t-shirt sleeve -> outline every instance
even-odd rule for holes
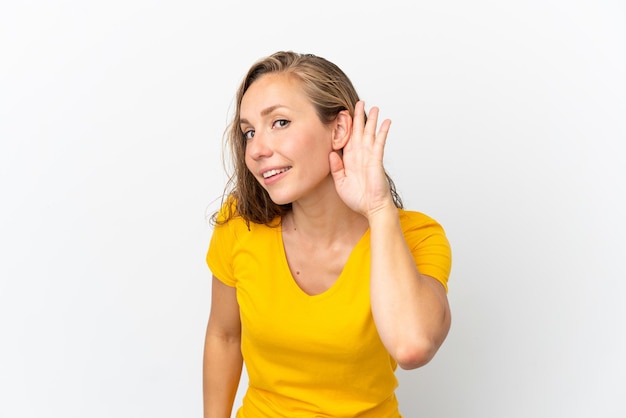
[[[403,226],[405,238],[414,258],[417,267],[420,273],[434,278],[440,282],[448,292],[448,280],[450,275],[452,258],[450,244],[443,228],[437,221],[425,215],[414,213],[414,216],[409,216],[405,214],[406,219]]]
[[[227,223],[215,225],[209,246],[206,258],[207,264],[212,273],[218,280],[231,287],[235,287],[236,281],[233,270],[233,260],[234,232],[231,226],[232,221]]]

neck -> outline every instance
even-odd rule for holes
[[[368,229],[368,223],[365,217],[347,207],[334,191],[330,195],[320,199],[310,200],[300,200],[293,203],[291,212],[284,217],[283,228],[293,231],[297,231],[297,234],[317,243],[324,245],[334,242],[341,237],[354,236],[360,236]]]

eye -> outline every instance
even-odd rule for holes
[[[253,138],[255,133],[255,131],[253,130],[248,130],[243,132],[244,138],[248,140]]]
[[[279,119],[274,122],[273,127],[278,128],[283,128],[289,125],[290,121],[285,119]]]

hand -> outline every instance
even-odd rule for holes
[[[344,148],[342,157],[338,152],[332,152],[329,157],[331,171],[338,194],[347,206],[369,218],[373,214],[386,207],[394,206],[383,165],[384,148],[391,122],[388,118],[382,122],[377,134],[376,129],[379,110],[377,107],[372,107],[365,122],[364,102],[360,101],[356,103],[351,136]]]

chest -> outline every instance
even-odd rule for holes
[[[309,295],[319,295],[330,289],[341,275],[353,252],[358,251],[364,234],[360,232],[352,232],[332,241],[320,243],[302,236],[294,229],[286,228],[281,233],[283,251],[289,272],[293,280],[303,292]]]
[[[359,356],[357,353],[365,354],[364,347],[378,346],[378,337],[371,315],[369,280],[369,260],[349,254],[347,262],[332,266],[323,264],[323,258],[302,259],[300,275],[293,274],[285,257],[278,256],[264,262],[258,255],[244,254],[237,262],[246,268],[238,277],[237,294],[242,324],[244,350],[249,353],[251,349],[280,356],[281,359],[299,357],[296,353],[314,353],[317,358],[331,358],[335,361],[344,362]],[[316,272],[315,280],[296,280],[300,276],[306,276],[309,272]]]
[[[239,236],[233,248],[232,259],[233,274],[237,277],[237,294],[242,324],[243,340],[262,346],[287,349],[294,347],[294,340],[310,350],[310,344],[319,346],[319,341],[332,341],[328,351],[355,350],[354,341],[370,341],[377,338],[371,315],[369,278],[370,272],[369,237],[367,233],[352,247],[332,247],[322,251],[310,246],[293,247],[299,251],[289,251],[290,245],[283,244],[283,236],[278,229],[263,229],[263,235],[243,234]]]
[[[338,245],[324,248],[305,243],[295,244],[291,245],[285,244],[284,252],[289,274],[298,287],[306,294],[311,296],[321,294],[329,290],[335,283],[341,275],[352,251],[351,247]]]

